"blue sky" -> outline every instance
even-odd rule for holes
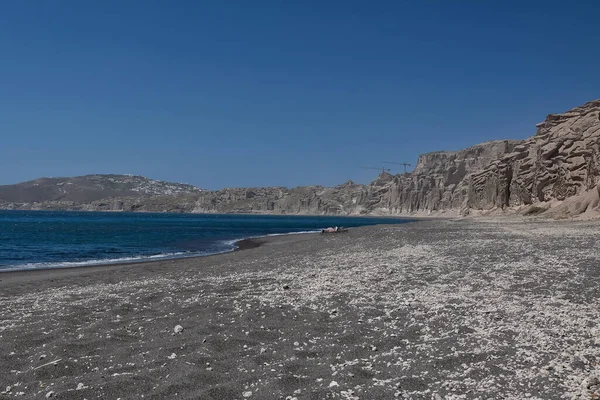
[[[528,138],[548,112],[561,112],[600,97],[599,1],[514,1],[221,1],[91,1],[6,1],[0,3],[0,184],[9,184],[44,176],[69,176],[96,173],[128,173],[194,184],[201,187],[336,185],[348,179],[367,183],[378,173],[360,166],[380,166],[382,161],[406,161],[414,164],[419,153],[441,150],[455,150],[487,140]]]

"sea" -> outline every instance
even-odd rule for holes
[[[0,271],[27,270],[134,262],[210,255],[232,251],[236,248],[236,242],[242,239],[276,235],[318,232],[323,228],[336,226],[353,227],[380,224],[394,224],[411,222],[407,219],[367,217],[215,214],[137,213],[117,212],[68,212],[46,211],[8,211],[0,211]]]

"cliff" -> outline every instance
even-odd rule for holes
[[[595,188],[600,180],[600,100],[596,100],[562,114],[549,114],[544,122],[537,124],[537,131],[536,135],[524,141],[502,157],[472,175],[469,181],[469,207],[476,208],[504,207],[526,205],[554,200],[561,201],[580,195]]]
[[[414,171],[408,175],[400,175],[396,176],[380,199],[376,207],[393,214],[400,214],[429,211],[450,210],[457,210],[464,209],[470,199],[469,183],[472,174],[483,169],[507,153],[512,151],[519,143],[518,141],[494,141],[480,144],[457,152],[437,152],[425,154],[420,156]]]
[[[335,187],[309,186],[290,189],[282,187],[258,188],[232,188],[206,192],[192,186],[151,180],[147,178],[97,175],[52,181],[35,181],[0,187],[0,208],[95,210],[220,213],[333,214],[384,214],[403,215],[421,213],[450,212],[460,214],[515,211],[529,214],[543,212],[552,207],[548,214],[557,217],[597,212],[600,199],[600,99],[560,114],[550,114],[537,127],[537,133],[529,139],[519,141],[509,140],[491,141],[453,152],[434,152],[420,155],[413,173],[394,175],[383,173],[369,185],[356,184],[350,181]]]
[[[495,141],[484,143],[456,152],[437,152],[421,155],[414,171],[409,175],[397,175],[382,194],[372,208],[393,214],[453,210],[464,215],[474,211],[505,210],[521,211],[525,206],[536,205],[541,206],[537,213],[568,199],[570,206],[556,208],[555,216],[567,216],[598,210],[600,187],[600,100],[596,100],[561,114],[549,114],[542,123],[537,124],[537,133],[531,138],[520,141]]]

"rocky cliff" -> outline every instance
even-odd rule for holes
[[[600,181],[600,99],[576,108],[565,113],[548,115],[545,121],[537,125],[537,132],[535,136],[523,141],[506,154],[472,175],[469,180],[469,195],[468,206],[475,208],[503,207],[524,205],[555,200],[560,201],[579,195],[596,187]]]
[[[511,209],[518,210],[524,206],[538,204],[547,208],[554,203],[581,196],[585,199],[572,214],[598,208],[598,185],[600,181],[600,100],[596,100],[562,114],[549,114],[544,122],[537,124],[537,133],[531,138],[521,141],[496,141],[484,143],[456,152],[435,152],[420,156],[415,170],[409,175],[396,176],[375,207],[392,214],[452,210],[467,214],[475,210]]]
[[[465,207],[470,195],[469,188],[470,177],[514,149],[520,143],[517,141],[494,141],[481,144],[456,152],[437,152],[421,155],[413,172],[409,174],[395,176],[386,189],[382,196],[375,196],[381,199],[374,207],[395,214],[399,214],[428,211],[451,210],[459,210]]]
[[[413,173],[394,175],[383,173],[368,186],[350,182],[331,188],[316,186],[301,187],[290,189],[281,187],[261,188],[238,188],[209,191],[169,183],[137,185],[137,189],[119,186],[121,192],[114,193],[114,186],[102,187],[103,192],[86,186],[87,199],[81,200],[81,189],[73,182],[56,182],[45,186],[46,200],[32,200],[24,194],[34,190],[36,181],[26,183],[20,192],[5,186],[0,188],[0,208],[149,211],[222,213],[333,214],[389,214],[402,215],[418,213],[449,212],[465,214],[495,210],[510,210],[528,213],[545,211],[552,206],[555,217],[597,211],[600,198],[600,100],[596,100],[562,114],[550,114],[537,127],[537,133],[531,138],[520,141],[505,140],[482,143],[463,150],[452,152],[441,151],[421,155]]]

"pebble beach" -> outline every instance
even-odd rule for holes
[[[254,239],[239,244],[243,250],[213,256],[136,264],[0,273],[0,399],[166,399],[444,399],[600,399],[600,230],[595,222],[538,221],[497,218],[493,220],[428,220],[408,224],[362,227],[338,234],[305,234]]]

